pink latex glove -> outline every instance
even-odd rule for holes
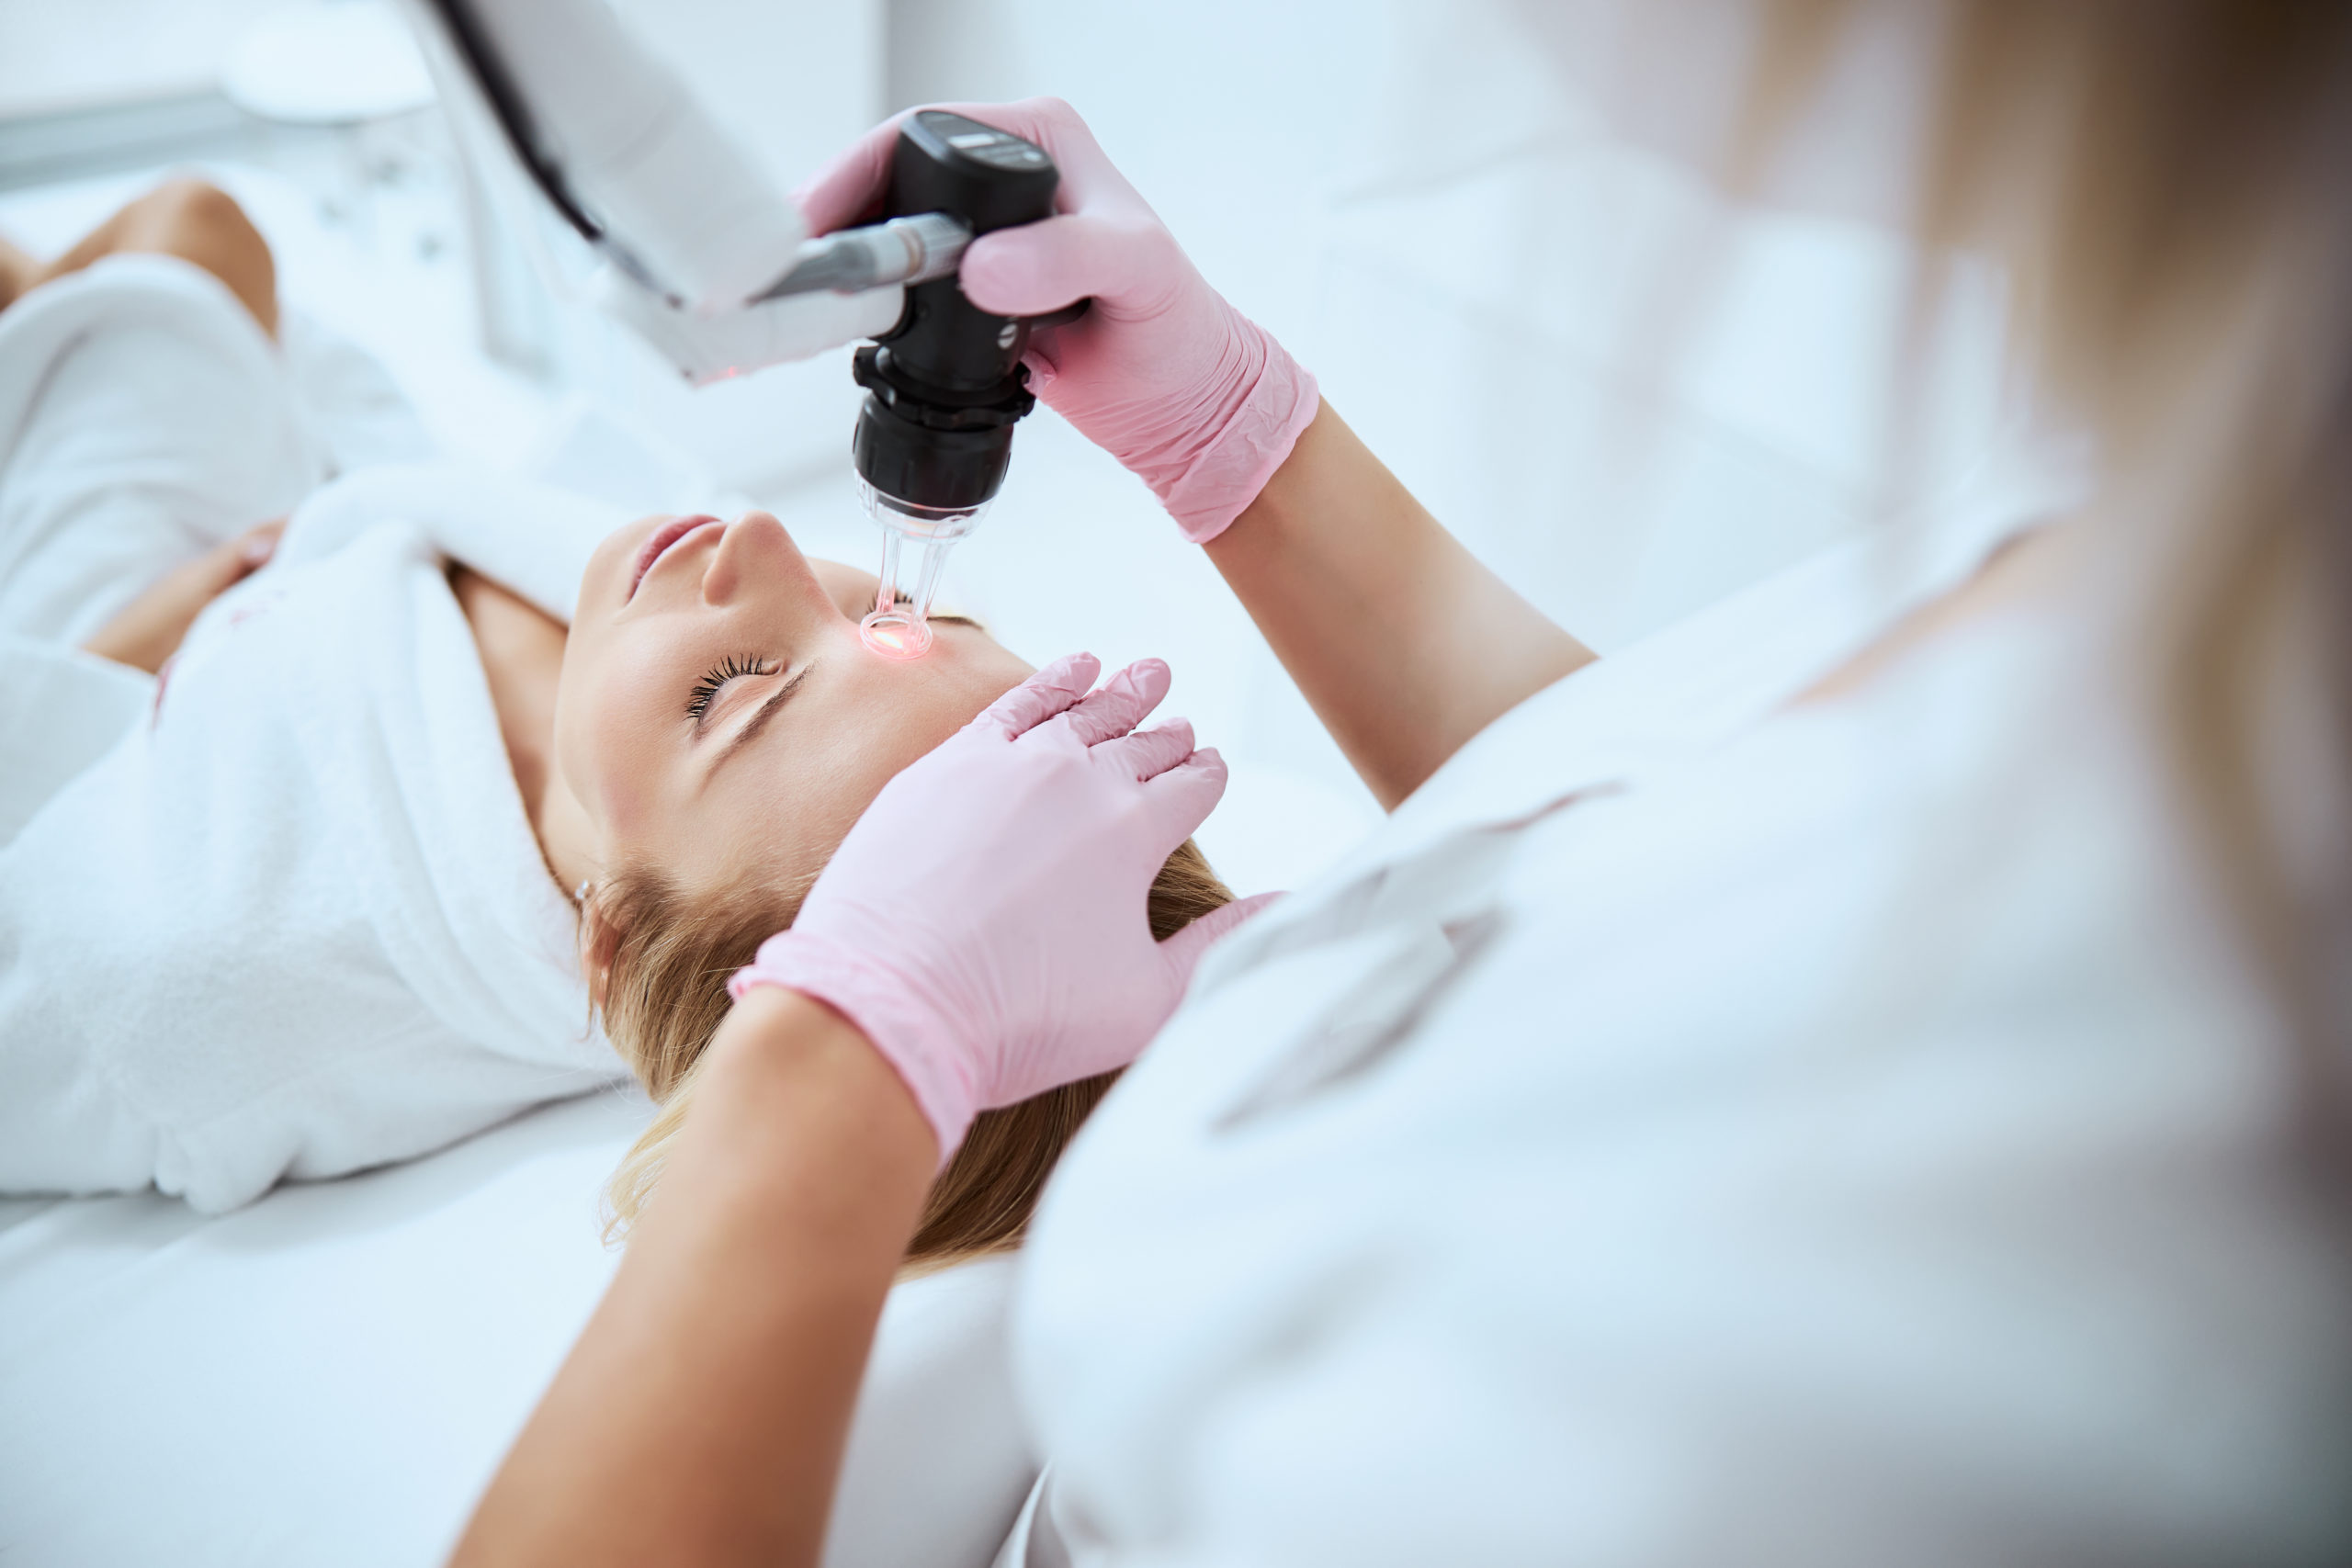
[[[963,256],[959,276],[966,296],[983,310],[1009,316],[1039,316],[1091,295],[1094,307],[1078,321],[1036,334],[1026,358],[1037,395],[1145,481],[1194,543],[1214,539],[1254,500],[1317,411],[1317,383],[1269,333],[1244,317],[1206,284],[1154,212],[1104,155],[1082,119],[1060,99],[1041,97],[1011,104],[937,106],[1027,139],[1050,152],[1062,175],[1055,218],[980,237]],[[813,232],[821,233],[861,220],[880,203],[901,114],[876,129],[795,196]]]
[[[792,928],[769,939],[729,987],[739,1000],[752,986],[782,985],[825,1002],[858,1027],[901,1075],[938,1137],[944,1165],[976,1114],[1131,1062],[1173,1010],[1204,949],[1266,900],[1238,900],[1158,942],[1148,929],[1145,897],[1162,862],[1204,821],[1225,790],[1227,769],[1214,750],[1196,750],[1185,721],[1136,728],[1169,690],[1169,667],[1155,660],[1132,665],[1089,695],[1100,662],[1085,653],[1058,660],[998,700],[968,726],[891,780],[855,824],[812,889]]]

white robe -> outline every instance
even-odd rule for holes
[[[573,946],[574,914],[543,863],[512,774],[469,628],[445,580],[453,553],[567,619],[585,550],[619,518],[563,493],[447,467],[374,467],[325,486],[301,503],[272,564],[209,607],[157,683],[67,649],[177,554],[286,507],[334,464],[283,358],[217,283],[186,266],[136,257],[33,295],[0,321],[0,605],[17,728],[3,733],[21,823],[0,853],[0,1191],[99,1192],[156,1187],[210,1212],[249,1201],[282,1177],[324,1177],[424,1153],[537,1104],[616,1081],[624,1070],[592,1022]]]

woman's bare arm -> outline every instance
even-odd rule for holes
[[[39,280],[43,269],[39,260],[7,240],[6,236],[0,236],[0,309],[4,309],[20,294]]]
[[[458,1564],[808,1564],[818,1561],[841,1456],[875,1325],[917,1220],[937,1159],[937,1142],[908,1090],[882,1056],[839,1015],[794,992],[763,987],[736,1006],[714,1040],[683,1138],[608,1292],[483,1498],[453,1560]]]
[[[1521,597],[1448,534],[1325,403],[1264,491],[1206,550],[1341,748],[1384,807],[1394,807],[1477,732],[1518,703],[1593,659],[1593,654]]]
[[[174,569],[150,586],[85,642],[85,650],[153,674],[177,651],[195,618],[213,600],[270,560],[287,523],[281,518],[254,525]]]

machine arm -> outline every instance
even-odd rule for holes
[[[687,84],[639,43],[605,0],[404,0],[435,83],[475,141],[501,147],[543,200],[604,260],[597,302],[639,333],[693,382],[701,383],[816,354],[890,330],[903,310],[903,281],[952,273],[967,234],[950,220],[895,224],[809,241],[802,216],[744,148],[705,111]]]

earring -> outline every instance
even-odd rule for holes
[[[573,895],[575,903],[584,906],[588,899],[592,885],[591,880],[583,880],[578,886]]]

